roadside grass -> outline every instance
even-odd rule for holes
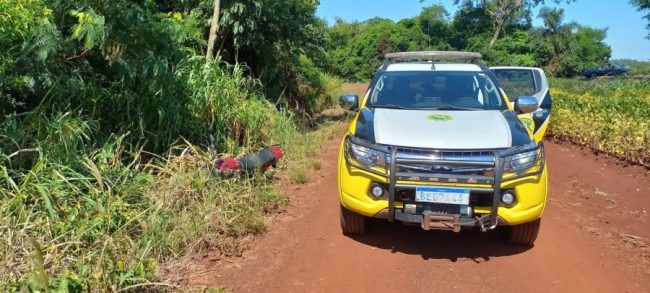
[[[310,168],[314,170],[321,170],[322,166],[320,161],[312,161],[310,164]]]
[[[290,169],[290,174],[289,174],[291,182],[295,184],[304,184],[310,181],[307,173],[307,171],[304,167],[300,166],[297,166]]]
[[[177,75],[184,83],[191,102],[182,106],[188,111],[166,115],[164,124],[150,133],[128,123],[147,125],[140,116],[117,116],[109,122],[111,116],[54,106],[38,108],[26,113],[0,116],[0,261],[0,291],[75,291],[164,290],[175,286],[159,279],[160,264],[189,253],[216,251],[229,255],[239,255],[249,246],[254,235],[264,231],[267,217],[284,209],[288,201],[269,174],[256,174],[252,177],[220,178],[211,170],[216,156],[197,143],[205,142],[210,134],[216,138],[216,146],[220,154],[238,156],[267,145],[280,144],[286,152],[277,171],[296,175],[295,183],[308,182],[307,170],[340,123],[330,123],[328,118],[317,121],[316,128],[302,128],[298,118],[265,100],[258,82],[245,76],[243,67],[218,63],[206,68],[203,59],[191,59],[177,70]],[[114,131],[106,131],[106,124],[125,124]],[[168,146],[172,138],[179,139],[163,152],[157,152],[163,145]],[[332,93],[327,92],[327,102],[322,105],[332,104]],[[89,100],[102,100],[102,96],[91,96]],[[153,104],[146,112],[157,112]],[[188,140],[177,138],[186,133]],[[331,88],[335,88],[338,82],[332,81]],[[97,107],[99,111],[113,108]],[[101,95],[115,95],[109,91]]]
[[[650,80],[639,80],[619,78],[612,79],[587,80],[571,79],[550,79],[551,90],[554,102],[549,132],[551,136],[615,156],[621,159],[650,167]]]
[[[308,132],[292,143],[286,145],[287,153],[287,159],[283,161],[288,171],[290,181],[295,184],[304,184],[309,182],[308,170],[321,170],[320,158],[321,152],[327,141],[341,137],[347,127],[346,120],[349,114],[340,110],[335,110],[325,111],[323,115],[319,120],[326,121],[319,125],[317,131]]]
[[[216,250],[227,255],[240,255],[251,243],[252,236],[264,231],[267,217],[284,209],[288,201],[268,174],[257,174],[251,177],[220,178],[211,170],[215,157],[202,147],[184,142],[179,143],[161,157],[138,150],[129,150],[123,137],[114,137],[99,149],[84,149],[84,141],[90,136],[92,125],[87,125],[71,115],[63,115],[48,125],[61,125],[48,130],[53,134],[66,134],[60,129],[79,129],[51,141],[50,149],[0,156],[0,259],[0,291],[38,290],[85,291],[115,291],[126,288],[147,290],[174,285],[157,282],[159,263],[190,253],[199,253]],[[283,145],[287,155],[281,161],[279,173],[285,169],[297,184],[308,182],[307,166],[314,165],[326,141],[342,130],[343,123],[326,122],[313,131],[296,131],[294,127],[278,131],[273,141]],[[31,168],[22,169],[18,165],[22,162]]]

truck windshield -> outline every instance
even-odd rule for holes
[[[368,107],[385,108],[442,110],[505,110],[506,106],[500,92],[490,76],[482,72],[424,71],[414,72],[382,72],[376,79],[372,87]]]

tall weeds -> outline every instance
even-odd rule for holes
[[[219,179],[211,171],[212,155],[190,145],[182,145],[171,151],[167,157],[147,162],[141,160],[141,153],[126,153],[122,137],[112,139],[101,148],[85,153],[71,153],[66,166],[60,163],[45,152],[41,158],[35,158],[31,168],[20,171],[3,166],[1,170],[0,201],[2,205],[0,251],[2,251],[0,279],[7,286],[22,286],[35,290],[50,289],[96,291],[108,288],[117,289],[155,279],[158,263],[167,257],[185,254],[187,250],[214,247],[226,253],[238,253],[242,250],[241,236],[259,232],[264,228],[263,215],[280,207],[285,199],[270,184],[260,179]]]
[[[232,60],[244,60],[260,71],[254,72],[245,66],[228,64],[218,59],[207,64],[196,52],[204,52],[203,28],[206,22],[197,3],[154,3],[150,1],[74,1],[8,0],[0,3],[9,18],[0,16],[0,108],[0,291],[88,291],[147,290],[164,285],[165,280],[157,280],[158,262],[192,251],[214,246],[224,253],[239,253],[249,235],[264,230],[264,215],[282,207],[284,199],[264,177],[220,179],[210,170],[216,154],[205,151],[212,138],[219,153],[237,155],[271,144],[293,145],[297,151],[303,136],[292,113],[303,119],[303,113],[286,111],[289,99],[322,107],[333,104],[322,89],[311,88],[330,85],[320,81],[325,75],[311,64],[319,82],[300,81],[298,55],[322,51],[321,34],[325,29],[292,30],[287,36],[287,27],[310,27],[317,22],[314,4],[305,5],[292,1],[279,5],[260,5],[252,17],[236,1],[223,12],[248,23],[245,29],[238,22],[234,33],[226,18],[221,52]],[[297,84],[314,96],[293,96]],[[276,81],[263,87],[253,74]],[[272,29],[271,35],[260,33],[260,22]],[[288,50],[269,56],[268,50],[277,46]],[[300,25],[287,25],[285,16],[293,16]],[[278,95],[267,98],[264,93],[276,88]],[[242,44],[254,44],[253,48],[239,50]],[[255,57],[271,57],[265,63]]]
[[[153,286],[164,286],[164,280],[156,280],[160,261],[192,251],[215,248],[224,253],[239,254],[246,246],[248,235],[260,232],[265,228],[264,215],[282,208],[286,200],[265,177],[221,179],[213,173],[214,155],[199,145],[213,135],[220,153],[240,154],[266,144],[284,143],[301,161],[314,156],[319,143],[312,138],[299,133],[291,116],[266,101],[260,91],[260,82],[244,76],[245,67],[215,62],[206,66],[202,59],[190,58],[176,72],[187,97],[173,102],[185,101],[181,110],[154,113],[174,123],[157,125],[174,128],[157,144],[171,139],[171,133],[177,132],[177,142],[161,156],[147,151],[146,141],[141,140],[141,128],[151,124],[143,115],[127,121],[106,121],[108,113],[118,113],[118,108],[82,107],[62,112],[60,107],[40,107],[28,113],[6,116],[0,127],[0,275],[0,291],[29,290],[100,291]],[[109,129],[122,130],[114,134],[107,132],[106,122],[123,126]],[[127,99],[115,107],[126,109],[132,101]],[[126,114],[122,113],[114,118],[123,120]],[[302,140],[311,142],[303,147]]]
[[[180,65],[177,75],[182,80],[186,81],[187,94],[192,97],[188,102],[187,106],[188,112],[192,114],[195,125],[199,126],[196,132],[212,135],[216,138],[217,146],[220,150],[231,152],[238,146],[258,147],[262,144],[272,143],[277,130],[288,131],[296,131],[288,115],[279,112],[274,105],[269,103],[263,96],[260,82],[245,75],[246,68],[238,64],[229,65],[219,60],[213,61],[206,66],[202,57],[195,57],[187,60]]]

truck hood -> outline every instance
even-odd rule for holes
[[[377,108],[374,112],[374,137],[378,144],[418,148],[453,149],[463,150],[474,149],[495,149],[512,147],[512,137],[511,128],[503,113],[497,110],[487,111],[440,111],[385,109]]]

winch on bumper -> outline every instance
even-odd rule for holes
[[[531,222],[540,218],[545,207],[547,186],[547,176],[544,157],[544,148],[542,143],[520,149],[475,151],[429,150],[367,144],[362,140],[349,136],[341,143],[341,151],[344,155],[339,158],[339,186],[341,202],[344,208],[367,217],[385,218],[391,221],[418,224],[425,230],[436,229],[458,231],[462,228],[478,227],[483,231],[491,230],[500,225],[516,225]],[[463,192],[470,195],[468,201],[461,204],[444,204],[416,201],[416,192],[435,192],[435,187],[452,192]],[[355,147],[359,146],[384,155],[385,166],[381,168],[367,165],[351,156],[346,149],[350,147],[351,139]],[[513,170],[511,161],[526,159],[527,155],[533,161],[523,170]]]

